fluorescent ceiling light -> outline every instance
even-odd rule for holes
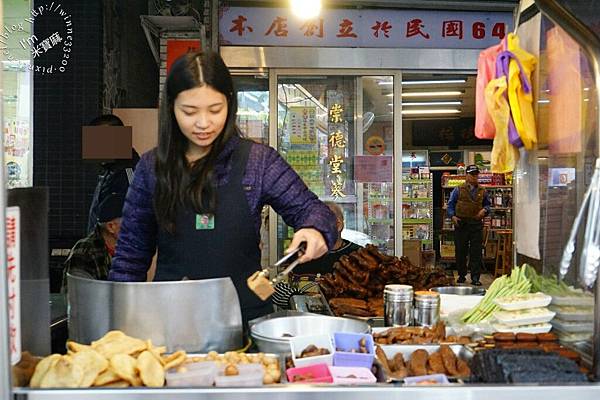
[[[405,115],[426,115],[447,114],[456,114],[461,112],[460,110],[456,109],[427,109],[423,110],[402,110],[402,114]]]
[[[458,105],[462,105],[462,101],[424,101],[422,102],[402,102],[402,106],[439,106]],[[394,104],[389,104],[390,106]]]
[[[451,84],[462,84],[466,83],[466,79],[445,79],[443,80],[419,80],[401,81],[402,85],[430,85]],[[394,81],[388,80],[384,81],[382,80],[377,82],[380,85],[392,85]]]
[[[435,97],[443,97],[460,96],[464,94],[462,91],[428,91],[426,92],[402,92],[402,97],[412,98]],[[394,93],[389,93],[391,94],[387,94],[388,97],[392,97]]]
[[[402,85],[406,86],[407,85],[428,85],[449,84],[459,84],[466,83],[466,79],[449,79],[445,80],[422,80],[406,81],[402,81]]]
[[[321,4],[321,0],[290,0],[292,13],[301,19],[309,19],[316,18],[320,13],[322,5]]]
[[[543,100],[538,100],[538,103],[541,104],[549,104],[550,102],[550,100],[548,99],[541,99]]]

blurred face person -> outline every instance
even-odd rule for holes
[[[478,177],[479,173],[475,172],[477,173],[467,173],[466,176],[466,182],[471,185],[474,186],[478,186]]]
[[[213,143],[222,132],[226,123],[228,112],[228,105],[226,96],[208,85],[205,85],[182,91],[178,94],[174,103],[174,112],[177,123],[182,133],[187,139],[189,143],[188,149],[186,155],[189,161],[195,161],[205,156],[210,150]]]
[[[109,235],[116,240],[118,238],[119,230],[120,232],[122,218],[119,217],[105,223],[103,225],[104,232]]]

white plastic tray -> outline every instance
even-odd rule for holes
[[[566,306],[550,306],[550,310],[556,312],[556,317],[563,321],[593,321],[594,319],[593,308],[586,309],[586,308],[581,309],[576,307],[574,311],[565,311],[564,308]]]
[[[496,332],[501,332],[524,333],[530,333],[534,334],[541,333],[547,333],[552,329],[552,325],[548,323],[533,325],[512,326],[508,326],[501,324],[492,324]]]
[[[559,338],[560,342],[568,342],[570,343],[587,341],[591,338],[593,334],[592,332],[572,333],[565,332],[559,329],[558,330],[555,325],[553,328],[553,332],[555,332]]]
[[[334,350],[333,341],[330,335],[315,335],[311,336],[297,336],[290,339],[290,346],[293,360],[295,367],[303,367],[323,363],[330,366],[333,365],[333,358]],[[325,348],[329,350],[329,354],[311,357],[297,358],[305,348],[310,345],[314,345],[319,348]]]
[[[515,327],[525,325],[537,324],[550,322],[554,317],[556,313],[544,308],[543,309],[544,312],[535,313],[526,311],[535,310],[535,309],[524,310],[520,315],[512,311],[496,311],[493,315],[497,321],[504,325],[511,327]]]
[[[552,297],[552,304],[560,306],[590,306],[588,307],[594,306],[594,300],[593,296],[587,295],[583,296],[568,296],[567,297],[555,296]]]
[[[552,297],[541,293],[536,293],[537,297],[533,299],[516,302],[504,302],[502,298],[498,298],[494,300],[494,303],[498,305],[502,310],[512,311],[544,307],[548,306],[552,300]]]
[[[593,332],[593,322],[569,322],[558,319],[554,319],[552,322],[552,325],[561,331],[565,333],[578,333]]]

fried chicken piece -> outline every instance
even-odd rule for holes
[[[468,377],[471,375],[471,371],[466,361],[465,361],[461,359],[457,359],[456,367],[457,371],[457,376],[462,377]]]
[[[335,314],[339,316],[346,315],[350,315],[364,317],[368,317],[372,316],[370,311],[350,306],[350,305],[344,304],[332,307]]]
[[[457,376],[457,358],[451,348],[447,345],[441,345],[439,349],[447,375],[453,376]]]
[[[471,343],[472,343],[472,341],[470,337],[466,336],[460,336],[456,342],[458,344],[465,345]]]
[[[398,352],[398,353],[394,355],[390,362],[390,366],[393,371],[396,371],[407,368],[402,353]]]
[[[335,298],[332,298],[329,302],[329,303],[332,307],[336,307],[340,305],[346,305],[351,306],[356,308],[360,308],[366,310],[368,309],[368,303],[365,301],[360,299],[356,299],[347,297],[339,297]]]
[[[434,333],[435,341],[440,341],[444,339],[446,335],[446,328],[444,323],[440,321],[435,325],[433,329]]]
[[[409,367],[408,371],[410,376],[419,376],[427,374],[427,363],[429,355],[426,350],[419,349],[412,353],[408,367]]]
[[[393,356],[392,363],[394,367],[394,370],[391,376],[397,379],[402,379],[408,376],[408,369],[405,363],[402,353],[398,352],[394,357]]]
[[[428,370],[432,372],[431,373],[435,374],[439,373],[444,374],[446,371],[440,352],[435,352],[429,356],[428,363]]]
[[[391,367],[389,363],[386,355],[382,348],[378,345],[377,344],[375,351],[376,358],[377,358],[382,365],[383,368],[387,373],[391,373],[392,371]]]
[[[401,330],[397,332],[389,335],[388,338],[389,343],[396,343],[408,340],[411,340],[413,336],[411,333],[404,330]]]
[[[415,344],[429,344],[433,342],[431,335],[430,337],[413,337],[412,339],[412,343]]]

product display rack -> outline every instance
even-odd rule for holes
[[[512,235],[513,197],[513,186],[505,184],[508,179],[504,175],[487,173],[481,173],[479,177],[479,183],[488,193],[491,205],[489,215],[484,218],[484,235],[483,239],[484,253],[484,262],[492,262],[496,259],[497,245],[502,235]],[[444,175],[442,179],[442,194],[443,198],[442,217],[440,233],[440,256],[439,261],[443,263],[455,263],[454,227],[451,220],[446,214],[448,200],[453,189],[463,184],[466,176],[456,175]]]
[[[429,178],[421,178],[411,179],[409,174],[403,174],[402,187],[402,208],[403,240],[421,240],[421,250],[427,250],[431,249],[433,241],[433,181]]]
[[[375,245],[382,251],[389,254],[392,253],[390,245],[393,238],[393,227],[394,223],[393,210],[393,186],[387,183],[365,183],[364,188],[367,194],[364,198],[365,202],[363,206],[365,211],[366,232]]]

